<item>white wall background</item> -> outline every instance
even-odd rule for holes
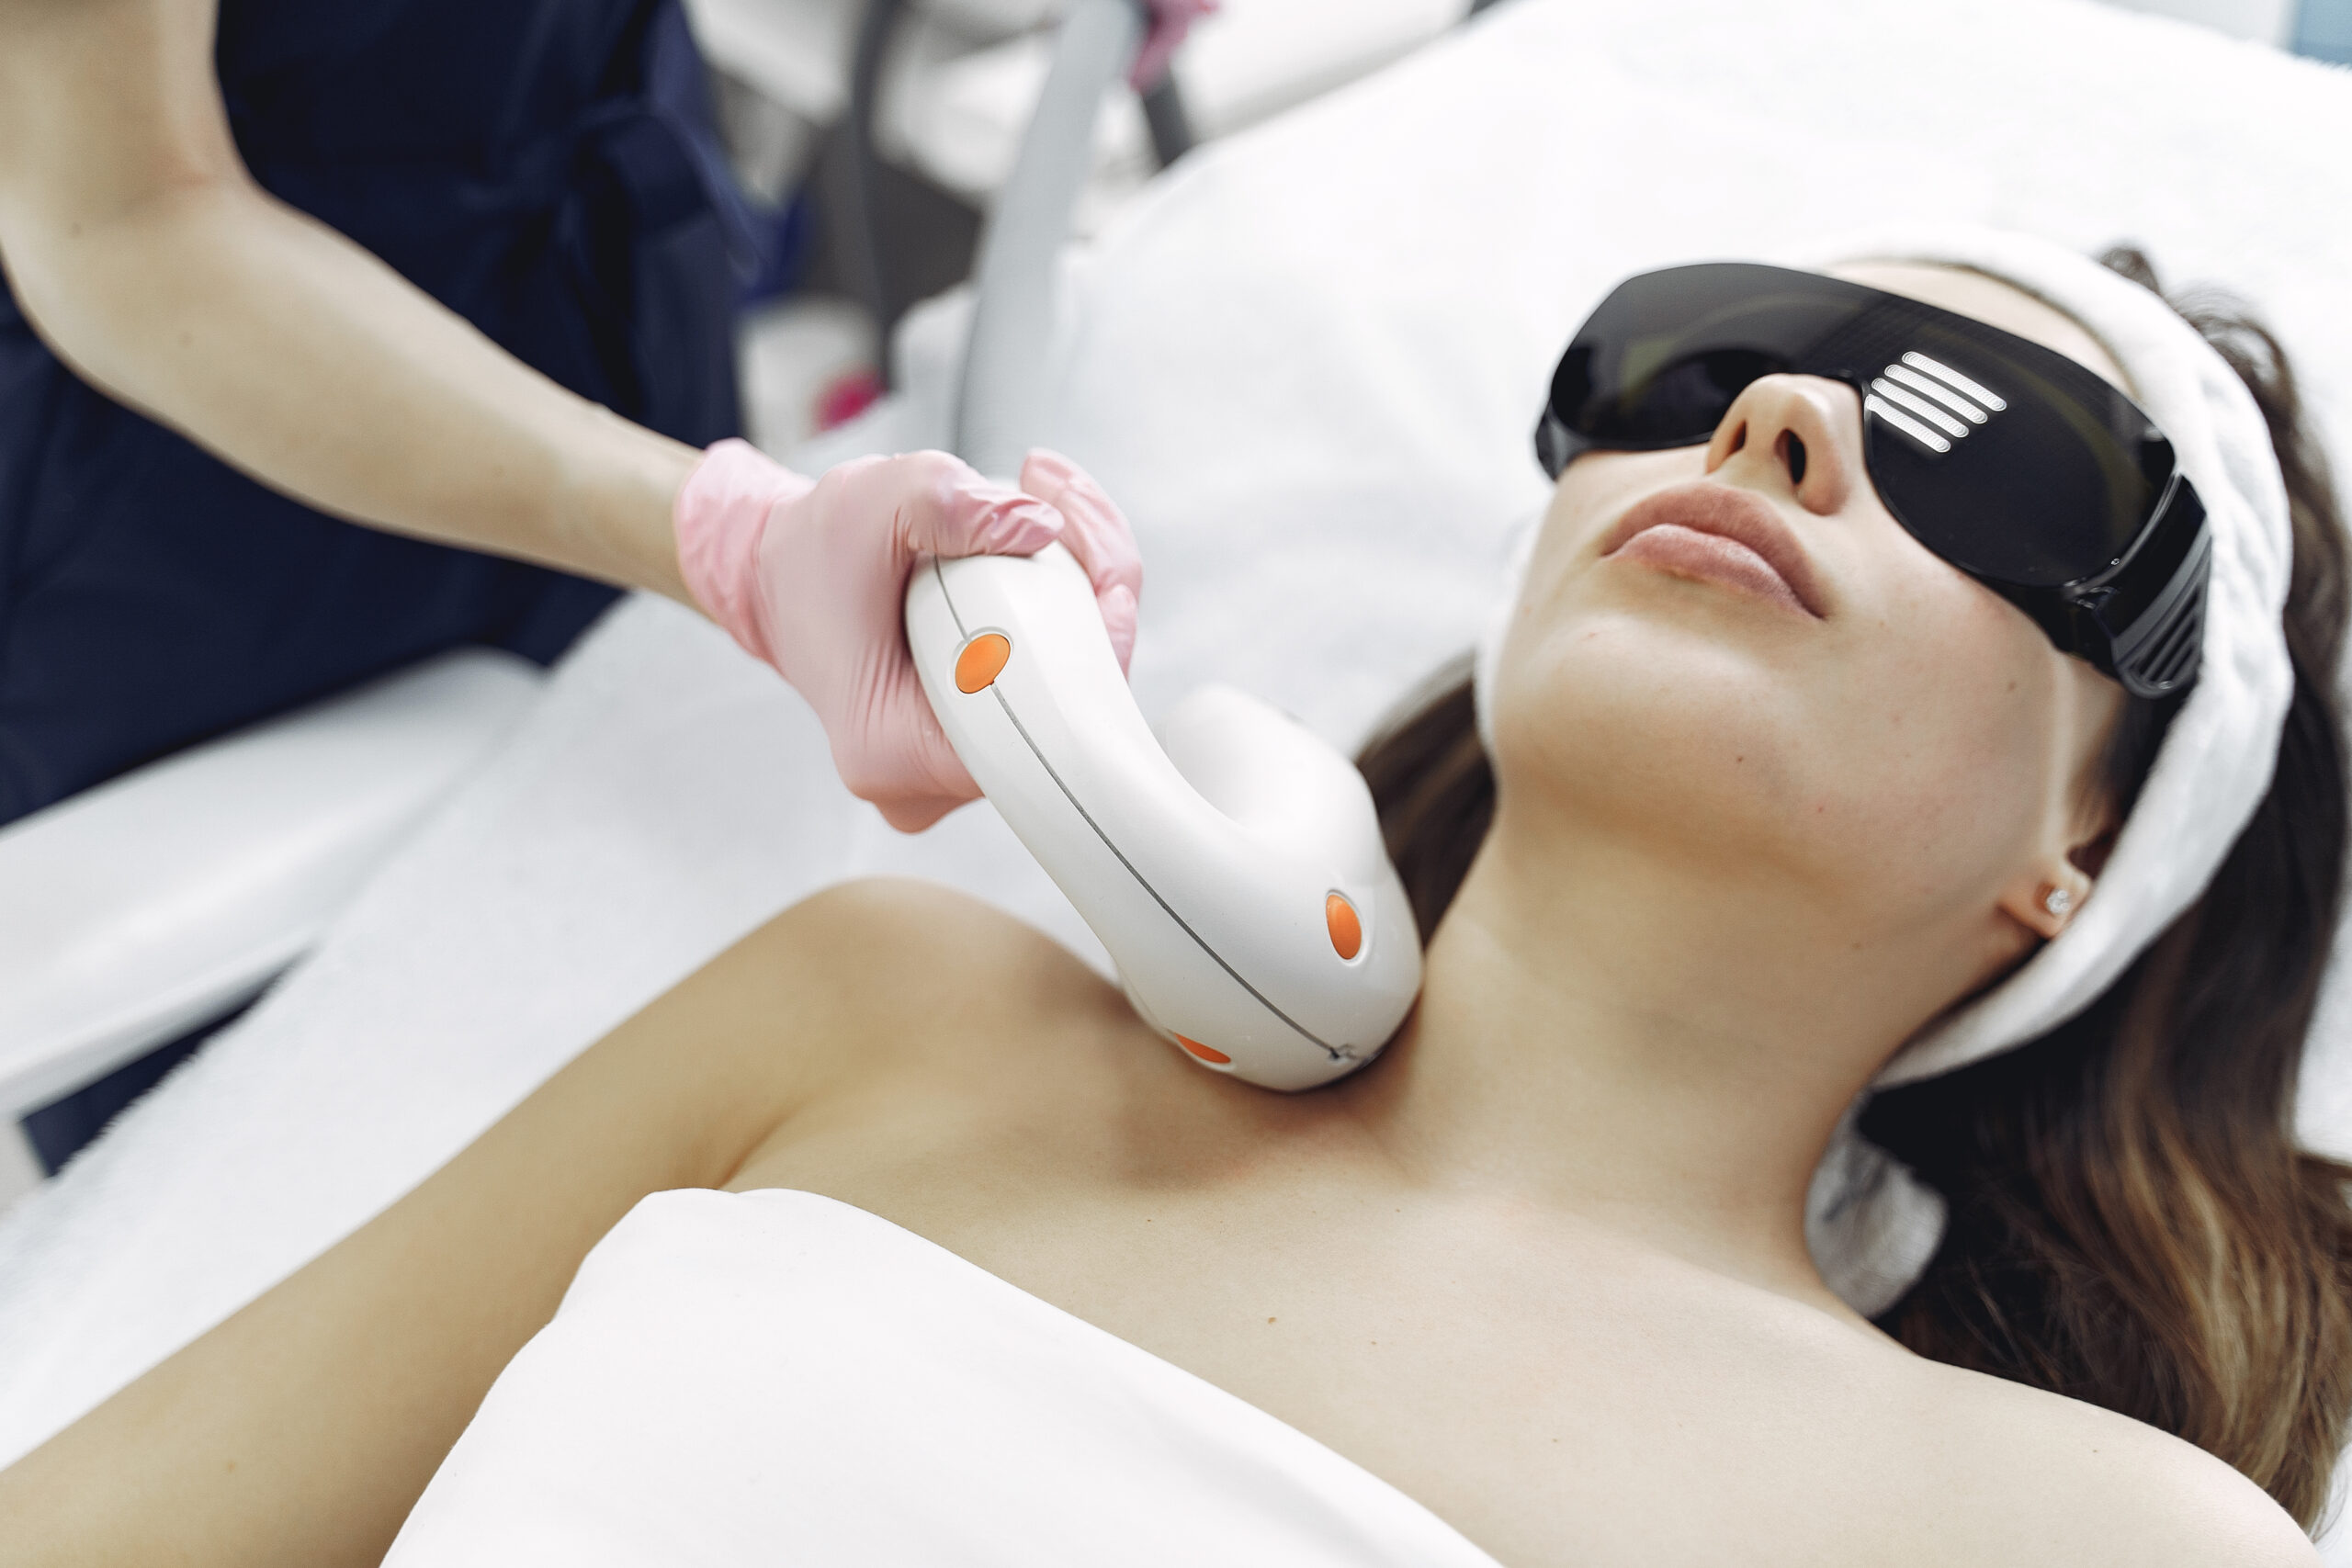
[[[2201,23],[2231,35],[2286,47],[2293,38],[2297,6],[2296,0],[2109,0],[2121,7]]]

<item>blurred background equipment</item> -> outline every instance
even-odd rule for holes
[[[747,303],[741,357],[745,417],[756,442],[778,452],[859,411],[888,384],[888,333],[909,306],[969,276],[983,216],[1004,182],[1046,79],[1063,0],[690,0],[689,12],[717,81],[721,129],[743,185],[777,236],[781,264],[765,270]],[[1091,233],[1193,143],[1226,136],[1378,69],[1442,33],[1475,8],[1472,0],[1225,0],[1221,11],[1196,27],[1165,80],[1141,95],[1122,85],[1107,97],[1096,128],[1092,170],[1077,215],[1080,233]]]

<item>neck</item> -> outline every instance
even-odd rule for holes
[[[1705,865],[1679,864],[1608,840],[1530,843],[1501,816],[1430,945],[1419,1007],[1382,1067],[1353,1090],[1357,1111],[1413,1179],[1501,1194],[1563,1211],[1732,1276],[1832,1305],[1805,1249],[1803,1221],[1805,1190],[1839,1115],[1900,1042],[1952,992],[1930,942],[1872,934],[1837,901],[1783,876],[1736,876]]]

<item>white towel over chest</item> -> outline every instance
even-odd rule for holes
[[[413,1512],[387,1562],[393,1568],[606,1564],[1171,1565],[1495,1568],[1492,1558],[1393,1486],[1251,1404],[868,1213],[806,1191],[691,1191],[648,1197],[589,1254],[556,1317],[512,1361]]]

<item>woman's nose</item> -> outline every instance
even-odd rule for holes
[[[1706,453],[1706,471],[1762,490],[1788,494],[1808,511],[1826,516],[1844,507],[1861,469],[1860,404],[1849,388],[1826,378],[1776,374],[1758,378],[1743,390],[1719,423]]]

